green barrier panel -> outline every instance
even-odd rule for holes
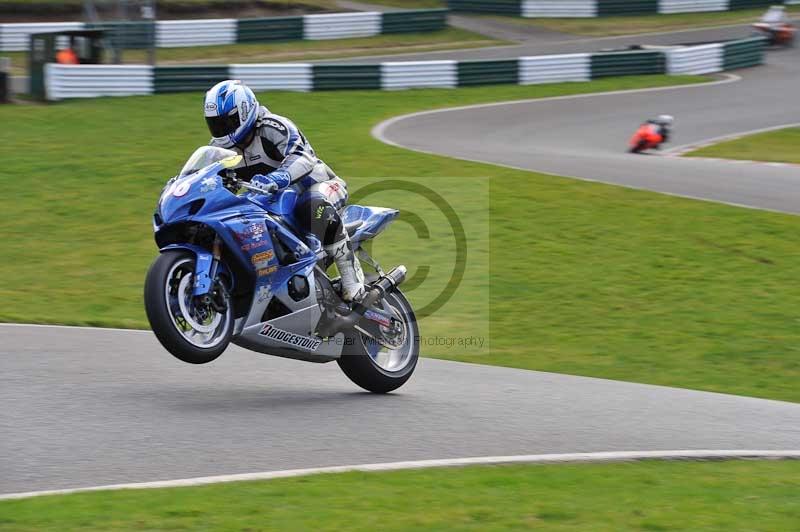
[[[746,9],[757,8],[761,7],[766,8],[772,5],[780,4],[783,3],[779,0],[729,0],[729,10]]]
[[[658,0],[597,0],[598,16],[604,16],[645,15],[658,13]]]
[[[136,22],[109,22],[87,23],[85,28],[91,30],[104,30],[108,39],[110,40],[112,47],[120,49],[145,49],[149,48],[154,44],[156,31],[155,30],[155,23],[151,21],[138,21]]]
[[[749,67],[763,64],[764,58],[765,40],[761,37],[755,37],[755,38],[725,43],[723,50],[723,66],[724,70],[728,70]]]
[[[381,34],[437,31],[445,28],[448,10],[444,9],[437,10],[425,10],[383,13],[381,21]]]
[[[237,21],[237,42],[243,43],[250,42],[259,42],[282,41],[299,40],[303,39],[303,17],[274,17],[272,18],[242,19]]]
[[[522,0],[491,0],[487,1],[473,0],[448,0],[447,4],[449,9],[453,11],[466,12],[485,13],[522,16]]]
[[[603,77],[616,76],[650,74],[661,74],[666,73],[666,57],[662,52],[644,51],[635,51],[631,52],[614,52],[591,55],[591,73],[592,79]]]
[[[519,77],[518,59],[510,60],[476,61],[462,61],[457,64],[458,82],[458,86],[465,86],[499,84],[517,84]]]
[[[0,103],[4,103],[8,101],[10,97],[10,86],[9,88],[10,81],[10,77],[5,71],[0,71]]]
[[[381,69],[380,65],[339,65],[315,64],[312,71],[313,75],[313,90],[361,89],[381,89]]]
[[[206,91],[219,82],[230,78],[228,66],[178,66],[174,67],[154,67],[154,93],[197,91]]]

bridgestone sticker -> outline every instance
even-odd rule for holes
[[[276,341],[284,343],[295,347],[299,347],[304,349],[315,350],[322,344],[322,340],[312,338],[295,334],[284,330],[278,329],[269,324],[265,324],[259,333],[259,334]]]

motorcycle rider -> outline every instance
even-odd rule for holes
[[[327,254],[332,257],[341,276],[342,296],[345,301],[359,301],[365,293],[363,272],[358,259],[354,253],[339,212],[346,203],[348,196],[346,183],[316,156],[314,149],[303,134],[290,119],[273,113],[259,103],[251,89],[238,80],[227,80],[216,84],[205,94],[204,114],[212,138],[211,145],[233,150],[243,157],[236,167],[237,177],[268,189],[279,190],[294,186],[299,195],[294,214],[302,229],[318,238]]]
[[[671,134],[671,127],[674,121],[673,116],[664,114],[652,119],[647,120],[646,123],[653,125],[655,132],[662,137],[661,143],[665,143],[668,142]]]
[[[770,29],[773,31],[777,31],[781,29],[785,26],[790,23],[789,17],[785,10],[785,7],[781,5],[776,5],[770,7],[762,17],[760,22],[770,25]]]

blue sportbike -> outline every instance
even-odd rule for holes
[[[361,245],[381,233],[400,212],[394,209],[348,205],[341,215],[357,256],[376,271],[367,277],[367,295],[355,304],[342,301],[340,280],[327,275],[332,262],[316,238],[302,232],[292,214],[299,195],[292,187],[280,191],[266,190],[238,179],[234,169],[241,157],[233,151],[207,146],[197,149],[177,176],[169,180],[162,192],[153,218],[155,237],[160,252],[147,273],[144,293],[145,307],[150,325],[162,345],[179,360],[195,364],[207,363],[217,358],[231,342],[255,352],[313,362],[336,361],[352,382],[374,393],[387,393],[407,382],[415,368],[419,354],[419,332],[413,308],[398,286],[405,280],[406,268],[401,265],[385,273]]]

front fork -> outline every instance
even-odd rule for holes
[[[222,245],[220,238],[216,235],[214,241],[211,254],[204,250],[200,252],[196,252],[197,256],[195,268],[195,281],[193,291],[195,305],[211,306],[218,312],[226,312],[227,306],[224,295],[224,288],[221,283],[215,281],[219,269]],[[215,289],[216,287],[220,297],[216,297]]]

